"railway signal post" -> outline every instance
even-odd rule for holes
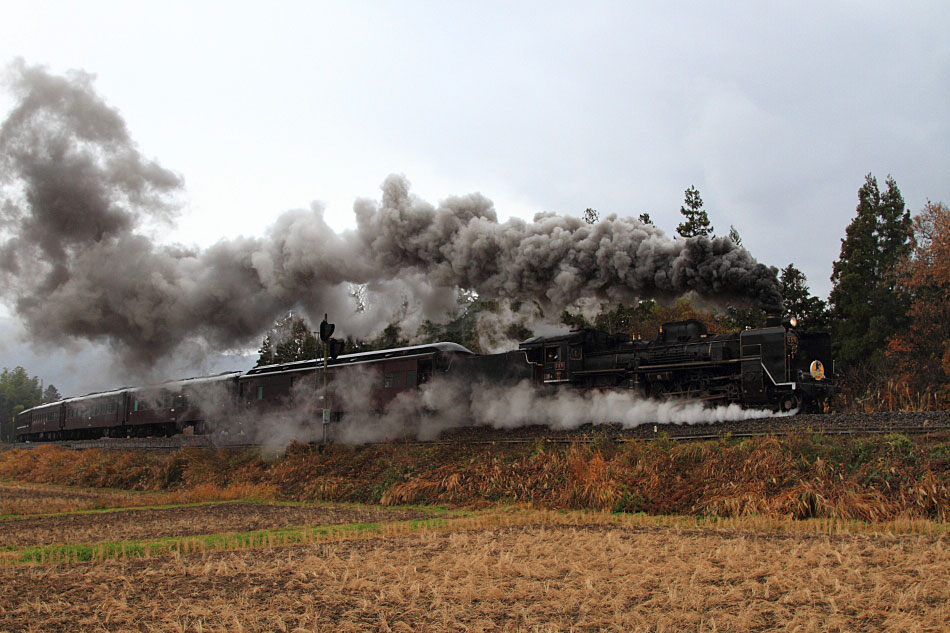
[[[327,443],[329,439],[329,426],[331,414],[328,398],[327,374],[330,340],[336,325],[328,322],[327,313],[321,323],[319,332],[320,338],[323,343],[323,402],[322,413],[323,435],[323,443]]]

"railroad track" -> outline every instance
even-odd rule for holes
[[[679,441],[719,439],[725,437],[740,438],[808,432],[814,432],[832,435],[867,435],[893,433],[911,434],[950,433],[950,411],[930,412],[879,413],[871,414],[829,414],[763,418],[706,424],[676,424],[646,423],[628,429],[618,424],[586,424],[574,429],[557,430],[542,426],[531,426],[505,430],[488,427],[463,427],[444,432],[438,439],[427,441],[411,439],[393,440],[392,443],[415,445],[451,445],[456,444],[497,445],[542,442],[559,444],[580,443],[610,440],[618,442],[663,439]],[[168,438],[105,438],[101,439],[0,445],[4,448],[32,448],[50,444],[73,450],[102,449],[169,451],[184,448],[241,450],[257,449],[261,446],[243,437],[235,438],[204,436],[177,436]]]

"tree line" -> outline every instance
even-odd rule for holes
[[[50,384],[44,389],[39,377],[31,377],[23,367],[18,366],[12,369],[4,368],[0,372],[0,441],[12,442],[15,416],[24,410],[48,402],[54,402],[62,398],[54,385]]]

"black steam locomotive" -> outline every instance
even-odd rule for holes
[[[820,412],[824,409],[837,389],[825,373],[832,365],[830,336],[825,333],[804,333],[796,331],[797,321],[794,317],[783,321],[770,317],[766,327],[733,334],[710,335],[702,322],[694,320],[666,323],[654,341],[631,340],[628,335],[611,335],[591,330],[573,331],[565,335],[531,338],[520,345],[530,363],[537,368],[537,382],[547,385],[567,385],[583,389],[633,389],[646,398],[681,397],[719,403],[737,403],[747,407],[769,408],[780,411]]]
[[[824,372],[832,366],[830,335],[797,332],[795,318],[780,322],[774,319],[764,328],[746,330],[737,334],[710,335],[699,320],[665,323],[655,341],[643,341],[593,330],[578,330],[562,335],[533,337],[520,344],[518,351],[479,356],[452,342],[344,355],[327,360],[325,378],[323,358],[254,368],[246,373],[237,372],[87,395],[47,404],[19,413],[15,422],[16,441],[35,441],[176,434],[187,428],[198,434],[227,422],[229,417],[249,418],[293,405],[295,401],[319,394],[322,381],[344,383],[354,370],[372,382],[367,396],[371,408],[382,411],[403,392],[413,390],[437,376],[457,377],[473,385],[488,383],[514,385],[528,380],[543,389],[624,389],[652,398],[678,397],[780,411],[822,411],[837,388]],[[331,421],[347,414],[331,388],[327,402],[317,405],[335,412]]]

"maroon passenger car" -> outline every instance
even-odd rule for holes
[[[231,409],[238,378],[242,372],[227,372],[219,375],[168,382],[129,390],[128,410],[126,421],[127,431],[130,436],[162,435],[169,436],[179,433],[191,426],[193,433],[200,434],[219,417],[226,415]]]
[[[329,407],[339,414],[344,405],[338,395],[342,386],[341,381],[367,380],[370,387],[368,409],[384,410],[400,392],[414,389],[429,380],[434,374],[446,372],[456,358],[473,356],[472,352],[459,344],[442,342],[432,344],[343,355],[328,361],[327,380],[332,386]],[[309,397],[322,404],[324,359],[317,359],[258,367],[250,370],[239,378],[239,397],[249,411],[264,410],[286,405]]]

